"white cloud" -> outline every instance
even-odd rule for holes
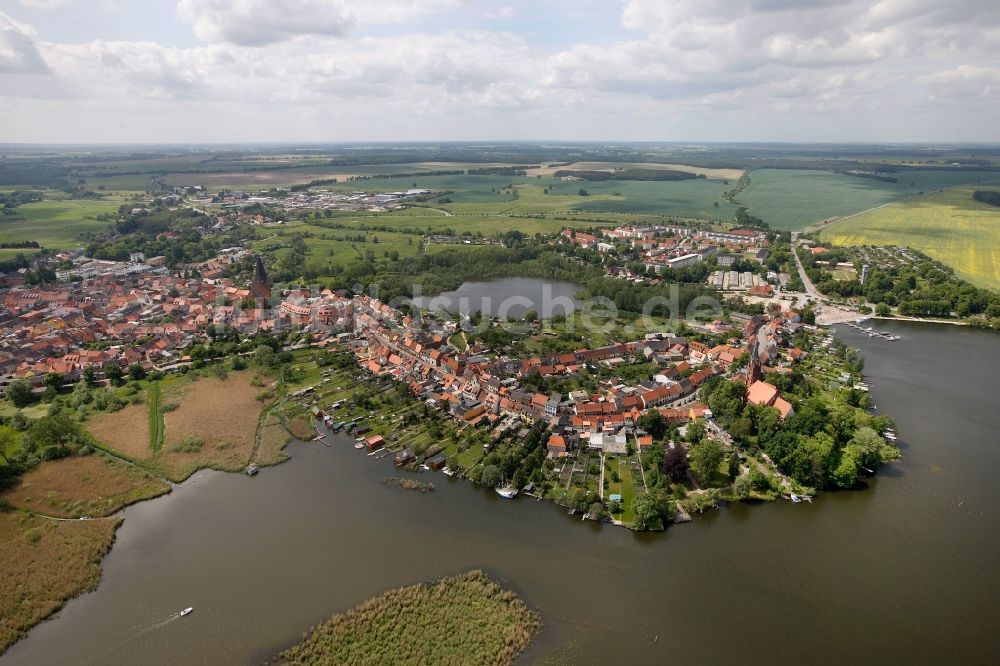
[[[177,16],[192,25],[198,37],[209,42],[225,42],[246,46],[262,46],[308,35],[343,37],[359,23],[374,24],[401,23],[444,7],[456,4],[456,0],[177,0]]]
[[[36,47],[33,40],[34,32],[30,27],[17,22],[6,14],[0,12],[0,74],[12,73],[17,74],[36,74],[48,71],[48,66]]]
[[[513,18],[517,15],[517,8],[506,4],[505,6],[501,6],[494,10],[486,13],[486,18],[490,20],[507,20]]]
[[[883,127],[889,140],[950,138],[941,129],[1000,140],[1000,4],[992,0],[953,0],[946,4],[924,0],[774,0],[678,2],[626,0],[618,17],[626,31],[576,32],[577,44],[553,46],[529,4],[517,5],[518,17],[533,25],[531,34],[504,32],[483,12],[461,12],[463,23],[420,17],[450,4],[452,0],[369,0],[178,0],[178,14],[205,43],[193,47],[134,41],[46,42],[30,28],[0,13],[0,139],[45,139],[54,128],[93,127],[101,135],[58,138],[78,140],[169,140],[189,136],[203,140],[453,138],[764,138],[852,140],[881,137],[850,135],[851,130]],[[891,134],[899,128],[926,128],[928,133],[914,137]],[[57,115],[82,122],[52,124]]]
[[[74,3],[77,0],[18,0],[18,3],[26,7],[40,9],[53,9]]]
[[[340,36],[346,34],[355,20],[343,1],[334,0],[178,0],[177,14],[183,20],[192,24],[198,37],[208,42],[228,42],[241,45],[259,46],[282,41],[301,35],[307,34]]]

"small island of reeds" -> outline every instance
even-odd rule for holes
[[[281,662],[289,664],[369,664],[373,663],[416,664],[435,663],[497,665],[509,665],[529,644],[541,627],[540,617],[512,592],[504,589],[481,571],[475,570],[456,576],[389,591],[325,622],[309,632],[303,642],[280,654]]]
[[[423,482],[404,477],[385,476],[382,480],[383,485],[400,487],[409,490],[416,490],[422,492],[434,491],[434,484],[430,482]]]

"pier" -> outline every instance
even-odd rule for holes
[[[882,331],[877,331],[871,327],[865,327],[861,325],[868,320],[859,319],[854,321],[842,322],[849,326],[869,336],[869,337],[882,339],[888,341],[897,341],[901,339],[901,336]]]

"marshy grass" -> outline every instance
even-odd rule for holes
[[[279,658],[288,664],[449,664],[501,666],[511,664],[530,643],[541,627],[540,616],[513,593],[503,588],[481,571],[476,570],[456,576],[389,591],[343,614],[337,615],[311,631],[302,643],[282,653]]]
[[[0,584],[0,654],[22,637],[30,627],[55,613],[70,599],[81,593],[95,588],[100,578],[100,562],[111,546],[121,518],[114,518],[80,521],[58,521],[32,516],[19,512],[0,513],[0,566],[4,572]]]

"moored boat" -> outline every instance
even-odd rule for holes
[[[515,498],[518,492],[516,489],[509,485],[505,485],[496,488],[495,491],[497,494],[506,499],[511,499]]]

